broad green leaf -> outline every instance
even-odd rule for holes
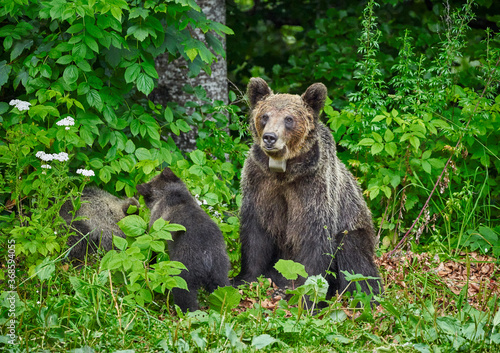
[[[371,138],[365,138],[358,142],[359,147],[360,146],[372,146],[375,141]]]
[[[44,281],[52,277],[52,276],[55,271],[55,266],[53,261],[48,257],[46,257],[40,264],[35,267],[35,272],[38,277],[40,281]]]
[[[240,303],[241,299],[241,295],[237,289],[230,286],[219,288],[209,295],[208,300],[210,310],[213,310],[217,312],[221,312],[224,308],[224,311],[228,311],[236,307]]]
[[[298,263],[291,260],[286,260],[280,259],[274,266],[275,269],[283,275],[286,279],[291,280],[296,280],[299,275],[307,279],[308,275],[303,264]]]
[[[385,144],[385,149],[387,153],[393,157],[396,155],[397,151],[397,147],[396,143],[392,142],[388,142],[390,143]]]
[[[204,165],[206,162],[206,158],[205,153],[199,150],[196,150],[192,152],[191,151],[190,156],[191,158],[194,163],[198,165]]]
[[[379,153],[384,150],[384,144],[382,143],[377,142],[373,144],[371,148],[371,154],[374,155],[378,154]]]
[[[415,151],[417,151],[419,150],[420,142],[419,138],[415,136],[411,136],[409,139],[410,143],[415,149]]]
[[[79,76],[79,71],[76,65],[70,65],[66,67],[63,73],[63,77],[65,81],[69,84],[71,84],[77,81]]]
[[[138,159],[140,161],[147,160],[151,160],[152,158],[150,151],[142,147],[140,147],[135,151],[135,155]]]
[[[136,63],[135,63],[131,65],[125,70],[125,73],[124,77],[126,82],[129,83],[130,83],[136,80],[138,77],[140,73],[141,69],[140,65]]]
[[[257,336],[252,339],[252,343],[251,345],[257,349],[262,349],[275,343],[280,341],[267,334],[263,334],[258,336]]]
[[[137,237],[144,234],[147,229],[147,224],[144,219],[136,215],[131,215],[124,218],[118,222],[118,225],[123,232],[128,236]]]
[[[385,132],[384,136],[384,140],[387,142],[391,142],[394,138],[394,135],[392,131],[388,129]]]
[[[167,122],[171,123],[173,120],[173,115],[172,110],[168,107],[166,107],[164,111],[164,117]]]
[[[146,95],[148,95],[153,91],[154,87],[154,83],[153,79],[144,73],[140,72],[137,78],[137,86],[138,90]]]
[[[113,235],[113,243],[118,249],[123,251],[126,250],[128,244],[126,239],[123,238],[118,236]]]
[[[7,63],[5,60],[4,61],[0,61],[0,87],[2,87],[7,81],[8,83],[9,75],[10,73],[12,68],[11,65],[6,65]]]

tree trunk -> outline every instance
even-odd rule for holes
[[[228,101],[227,68],[227,64],[225,59],[219,56],[217,57],[217,61],[211,65],[212,74],[210,76],[202,70],[197,77],[191,78],[188,77],[189,70],[185,59],[181,57],[171,62],[168,61],[168,53],[156,58],[156,67],[159,77],[158,86],[153,92],[151,97],[154,102],[164,105],[168,102],[176,102],[182,106],[189,101],[197,102],[196,97],[183,91],[182,87],[188,84],[194,87],[200,85],[206,90],[208,99],[223,101],[226,105]],[[196,2],[208,19],[225,24],[226,16],[225,0],[197,0]],[[172,136],[178,147],[184,151],[190,151],[195,150],[197,131],[193,130],[187,133],[183,133],[179,136]],[[200,30],[196,30],[192,33],[200,40],[205,42],[204,34]],[[226,46],[225,38],[219,38],[225,50]]]

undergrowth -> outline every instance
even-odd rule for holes
[[[498,190],[500,162],[498,140],[500,125],[499,35],[486,30],[484,40],[485,49],[473,70],[476,80],[465,85],[461,77],[467,68],[458,64],[473,14],[472,1],[457,9],[445,8],[442,34],[432,56],[418,51],[413,34],[406,30],[400,37],[401,49],[392,67],[381,68],[376,2],[369,1],[363,13],[358,62],[353,76],[359,83],[346,108],[340,111],[327,104],[324,117],[339,145],[339,155],[353,171],[363,187],[379,230],[380,254],[399,248],[430,252],[434,260],[425,265],[416,259],[392,268],[381,262],[386,291],[371,308],[370,299],[357,292],[328,301],[328,308],[304,307],[300,299],[306,293],[322,298],[322,278],[310,278],[305,287],[294,288],[293,301],[272,300],[274,290],[266,280],[236,290],[230,286],[202,296],[203,310],[185,314],[171,306],[168,289],[184,285],[175,279],[179,267],[162,254],[157,265],[150,265],[151,254],[163,251],[173,225],[160,224],[149,230],[146,211],[123,222],[136,225],[126,240],[114,240],[118,250],[89,259],[88,265],[78,269],[66,262],[68,231],[63,228],[57,209],[67,198],[76,198],[87,183],[96,184],[115,193],[133,194],[135,185],[148,179],[164,164],[172,167],[223,231],[233,266],[231,275],[238,273],[239,253],[238,236],[239,178],[249,141],[239,106],[209,101],[202,89],[193,88],[199,102],[163,107],[147,100],[155,80],[154,56],[169,50],[171,55],[189,57],[192,73],[208,69],[215,56],[202,43],[190,42],[186,22],[206,32],[213,51],[220,55],[221,48],[212,33],[232,33],[228,28],[204,19],[194,1],[169,3],[169,11],[163,2],[146,2],[142,8],[132,1],[98,2],[94,9],[61,0],[41,2],[41,9],[30,1],[25,8],[15,1],[0,10],[3,44],[0,60],[0,88],[12,101],[0,103],[0,218],[0,253],[2,259],[0,310],[0,346],[4,351],[143,352],[233,351],[352,352],[495,352],[500,348],[500,312],[497,293],[481,284],[473,302],[468,289],[478,285],[467,280],[457,293],[438,273],[443,261],[463,261],[470,270],[472,250],[483,255],[500,256]],[[181,153],[168,136],[196,127],[199,134],[196,152]],[[493,267],[492,278],[498,279],[498,260],[487,258]],[[177,47],[169,47],[165,38],[175,38]],[[169,31],[161,26],[167,14]]]

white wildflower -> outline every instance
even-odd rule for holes
[[[43,161],[51,161],[55,158],[54,157],[52,154],[48,154],[42,151],[38,151],[35,156]]]
[[[25,101],[17,100],[19,99],[14,99],[9,102],[9,105],[14,106],[20,111],[30,110],[29,109],[29,108],[31,105],[31,103]]]
[[[51,169],[52,168],[51,165],[46,164],[42,164],[44,165],[41,165],[41,168],[47,169]]]
[[[56,125],[61,126],[65,126],[67,131],[68,129],[69,131],[69,126],[74,126],[74,119],[72,117],[68,116],[67,117],[57,122],[56,121]]]
[[[81,169],[79,169],[75,172],[78,174],[82,174],[81,175],[89,177],[91,176],[95,176],[95,174],[93,170]]]
[[[65,152],[61,152],[57,154],[53,154],[53,158],[61,162],[64,162],[69,160],[69,157],[67,153]]]

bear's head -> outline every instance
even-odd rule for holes
[[[173,206],[184,203],[189,202],[191,198],[190,194],[182,180],[175,175],[167,166],[162,172],[147,183],[137,185],[136,188],[139,194],[143,195],[147,208],[152,208],[158,202],[163,202],[167,206]]]
[[[269,158],[269,166],[272,171],[284,172],[286,168],[286,161],[300,155],[303,148],[311,131],[315,129],[319,116],[319,112],[323,108],[327,93],[326,87],[321,83],[312,84],[301,96],[289,94],[274,94],[264,80],[260,78],[251,78],[248,86],[247,93],[252,111],[250,126],[255,143],[260,147]]]

